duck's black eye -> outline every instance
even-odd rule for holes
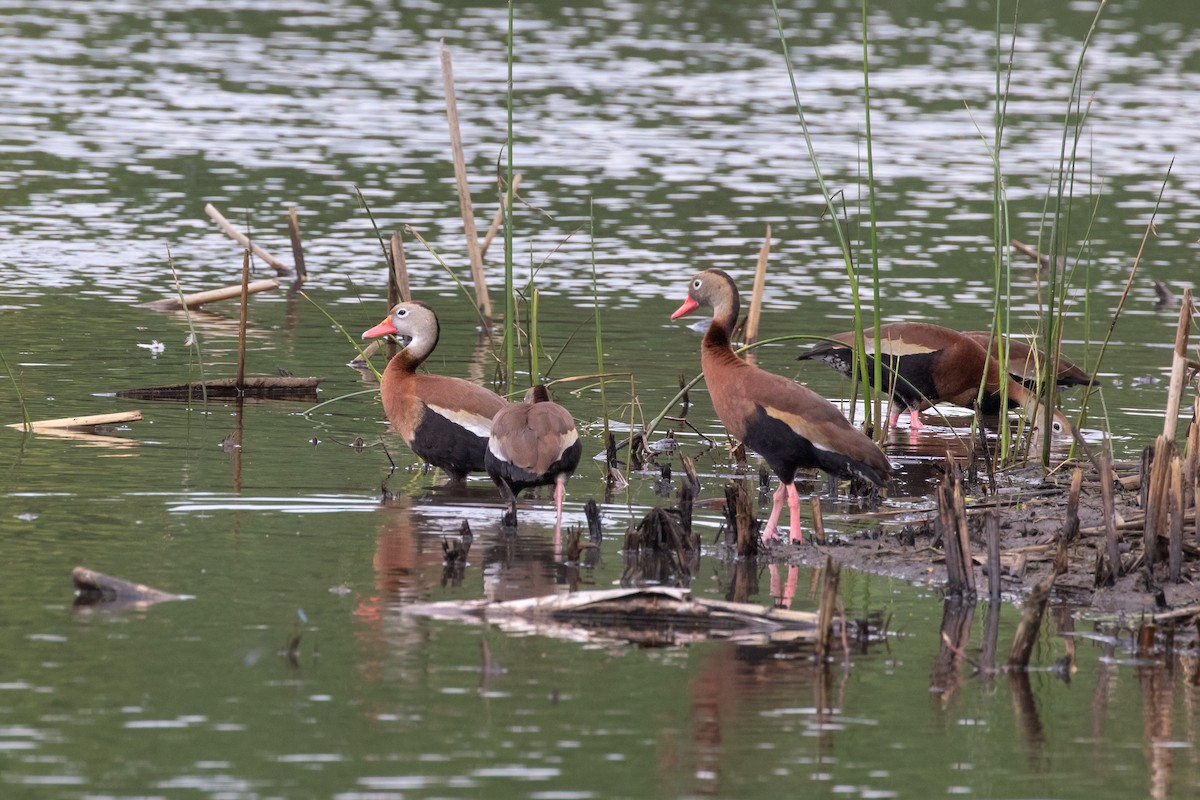
[[[1055,421],[1052,426],[1053,431],[1057,433],[1063,433],[1063,427],[1061,422]]]
[[[698,289],[702,286],[702,281],[697,278],[692,283],[692,289]]]
[[[396,313],[397,317],[403,317],[407,316],[408,312],[408,308],[399,308]]]

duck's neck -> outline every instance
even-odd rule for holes
[[[424,331],[414,336],[405,347],[394,356],[387,366],[387,370],[408,373],[413,373],[428,357],[436,346],[439,336],[439,331],[435,328],[430,331]]]
[[[731,339],[733,330],[737,323],[739,311],[739,301],[735,294],[728,300],[714,307],[713,319],[704,337],[702,344],[702,355],[706,358],[715,358],[724,361],[742,362],[741,358],[734,352]]]

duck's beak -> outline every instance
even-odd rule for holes
[[[681,306],[671,315],[671,319],[673,320],[690,313],[699,307],[699,303],[690,296],[689,296]]]
[[[389,317],[377,325],[364,332],[361,338],[374,338],[386,335],[396,335],[398,332]]]

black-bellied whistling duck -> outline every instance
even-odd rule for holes
[[[1036,390],[1040,377],[1040,372],[1046,363],[1046,356],[1040,350],[1026,342],[1014,337],[1007,337],[1009,351],[1008,362],[1008,373],[1031,390]],[[1058,366],[1056,384],[1060,390],[1095,383],[1090,375],[1060,354],[1058,360]],[[1000,340],[987,331],[969,331],[963,333],[986,349],[990,345],[993,358],[999,358]],[[981,412],[991,415],[998,414],[1000,409],[999,393],[986,392],[981,403]],[[1016,405],[1010,397],[1009,406]]]
[[[987,371],[984,396],[995,395],[998,409],[1001,380],[997,361],[989,357],[983,346],[963,333],[930,323],[902,322],[883,325],[880,330],[882,344],[876,347],[873,328],[868,327],[863,331],[868,358],[867,371],[872,381],[874,370],[873,357],[877,352],[885,355],[882,366],[883,390],[894,398],[888,425],[895,427],[902,410],[908,410],[911,430],[916,431],[924,427],[918,413],[942,401],[966,408],[974,408],[980,385]],[[854,332],[838,333],[819,343],[798,358],[823,361],[844,375],[851,376]],[[1024,407],[1031,414],[1037,400],[1025,385],[1009,377],[1007,387],[1010,403]],[[1054,433],[1070,434],[1071,426],[1057,408],[1054,412]]]
[[[556,538],[560,534],[565,483],[579,464],[582,447],[573,417],[565,408],[551,401],[546,387],[539,384],[528,389],[523,402],[509,404],[495,414],[484,460],[487,472],[500,489],[508,505],[504,520],[507,525],[516,526],[516,497],[523,489],[553,484],[556,510]]]
[[[363,338],[372,338],[391,334],[409,338],[408,344],[390,360],[383,373],[380,387],[385,413],[408,446],[426,462],[447,472],[452,480],[461,482],[469,472],[484,470],[484,457],[493,418],[506,404],[503,398],[485,388],[459,378],[418,373],[417,369],[437,346],[440,330],[436,314],[425,302],[402,302],[394,307],[384,321],[363,333]]]
[[[854,427],[831,402],[796,382],[753,366],[734,353],[730,337],[738,318],[740,303],[737,288],[729,274],[713,268],[696,274],[690,282],[687,300],[671,315],[674,320],[704,305],[713,308],[713,320],[702,341],[701,367],[716,413],[730,435],[763,457],[782,483],[773,496],[772,510],[762,534],[765,541],[777,539],[777,525],[785,496],[790,512],[790,537],[793,542],[801,541],[799,497],[794,481],[798,469],[815,467],[840,476],[862,478],[882,486],[891,475],[891,465],[878,447],[866,436]]]

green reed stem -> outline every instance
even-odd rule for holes
[[[22,415],[24,428],[24,432],[28,433],[32,432],[32,425],[25,401],[15,374],[9,365],[1,350],[0,352],[0,362],[9,376],[15,390]]]
[[[202,401],[206,406],[208,400],[206,381],[204,376],[203,357],[200,340],[195,330],[190,310],[185,302],[177,273],[169,246],[167,250],[168,263],[172,273],[175,287],[185,314],[188,325],[190,339],[195,349],[200,380]]]
[[[874,338],[877,354],[882,336],[882,310],[880,290],[879,253],[877,231],[877,212],[876,189],[873,168],[873,146],[871,120],[869,52],[867,0],[862,0],[863,89],[867,160],[868,206],[870,226],[869,237],[872,269]],[[874,419],[883,420],[882,391],[872,392]],[[882,359],[877,357],[873,359],[874,371],[872,386],[882,387]],[[887,437],[887,424],[879,426],[879,437]],[[869,410],[866,417],[871,420],[872,416]]]
[[[858,280],[854,266],[853,256],[847,236],[839,218],[833,199],[826,185],[816,156],[815,149],[806,121],[779,9],[777,0],[771,0],[778,35],[792,91],[797,114],[811,164],[842,252],[854,310],[855,351],[865,357],[859,359],[861,379],[869,388],[870,382],[865,356],[866,348],[863,332],[862,313]],[[872,425],[871,404],[865,405],[866,425]]]
[[[1052,423],[1057,387],[1056,377],[1058,360],[1055,342],[1061,339],[1062,320],[1059,307],[1059,297],[1066,294],[1065,276],[1060,274],[1059,255],[1063,256],[1065,261],[1067,233],[1070,221],[1070,213],[1079,143],[1091,103],[1084,110],[1082,95],[1083,70],[1087,51],[1105,5],[1100,3],[1082,43],[1074,73],[1064,119],[1055,191],[1055,207],[1051,222],[1049,245],[1046,252],[1050,254],[1047,317],[1044,333],[1047,357],[1043,366],[1043,381],[1044,405],[1043,412],[1044,444],[1042,451],[1042,461],[1044,468],[1049,466]]]
[[[594,202],[589,197],[589,228],[591,271],[593,295],[595,340],[597,372],[601,374],[605,372],[602,328],[599,299],[596,263],[595,236],[594,232],[595,224]],[[599,384],[604,432],[603,442],[607,443],[610,434],[609,417],[609,412],[606,395],[605,381],[602,377]]]
[[[389,256],[388,246],[365,198],[358,186],[354,184],[353,188],[374,230],[384,258],[385,265],[391,270],[391,260]]]
[[[507,384],[511,391],[513,383],[516,332],[513,275],[513,232],[512,225],[513,205],[513,96],[514,92],[513,75],[514,53],[514,1],[508,1],[507,74],[506,185],[506,203],[504,207],[505,259],[505,360]]]
[[[363,349],[355,338],[348,333],[342,325],[319,304],[303,291],[299,291],[298,294],[315,307],[342,333],[359,354],[375,376],[377,380],[381,380],[381,374],[365,354]]]

